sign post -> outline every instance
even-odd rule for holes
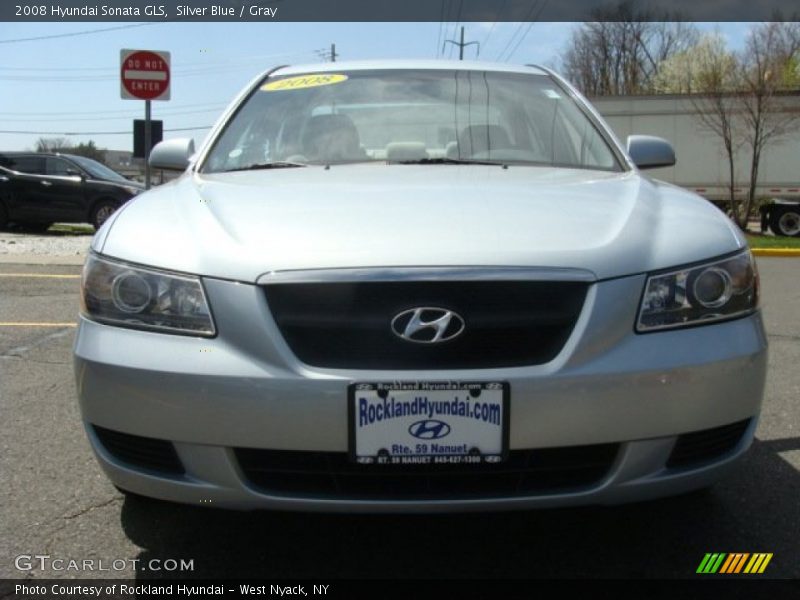
[[[120,53],[121,98],[126,99],[139,99],[145,101],[145,185],[148,190],[151,184],[149,157],[151,146],[151,100],[157,100],[166,101],[170,99],[170,53],[165,51],[154,51],[123,49]]]
[[[145,102],[145,133],[144,137],[145,149],[145,189],[150,189],[151,185],[151,172],[149,162],[149,157],[152,144],[151,125],[151,100],[147,99]]]

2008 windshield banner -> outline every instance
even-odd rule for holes
[[[747,0],[730,0],[719,3],[704,3],[693,0],[650,0],[645,10],[628,10],[629,14],[622,15],[625,5],[611,0],[598,12],[600,4],[591,0],[560,0],[556,2],[543,2],[539,0],[520,0],[513,2],[499,2],[495,0],[462,0],[457,11],[445,11],[445,3],[428,0],[351,0],[336,2],[328,0],[169,0],[155,3],[151,0],[123,0],[119,2],[94,3],[81,0],[18,0],[0,3],[0,21],[36,22],[103,21],[207,21],[363,22],[495,22],[544,22],[618,20],[649,21],[756,21],[775,20],[777,14],[791,19],[796,10],[795,0],[764,0],[758,3]],[[611,10],[619,4],[619,11]]]

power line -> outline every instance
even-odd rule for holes
[[[444,32],[445,38],[455,37],[460,19],[461,13],[460,9],[456,12],[455,8],[457,0],[448,0],[445,22]],[[451,46],[447,55],[448,59],[452,57],[453,47]],[[449,33],[449,27],[452,22],[453,28],[452,33]],[[442,48],[442,57],[444,57],[444,45]],[[455,23],[452,19],[455,12]]]
[[[436,57],[439,58],[440,49],[439,51],[441,41],[444,24],[445,8],[445,0],[441,0],[440,20],[437,37],[436,48]]]
[[[224,59],[216,61],[186,62],[182,62],[172,63],[171,70],[183,69],[228,67],[232,64],[258,64],[264,59],[298,56],[307,56],[311,51],[303,51],[301,52],[265,54],[249,56],[243,59],[239,58]],[[119,66],[107,67],[38,67],[0,66],[0,71],[43,72],[82,72],[87,71],[109,73],[119,73]]]
[[[524,26],[524,22],[521,22],[517,27],[517,28],[509,39],[501,52],[497,56],[495,60],[498,62],[500,61],[502,57],[510,47],[513,42],[516,38],[518,34]]]
[[[117,131],[101,131],[79,132],[46,131],[0,130],[0,133],[7,134],[49,135],[76,136],[105,135],[133,134],[131,130]],[[178,128],[164,129],[165,132],[173,132],[188,131],[209,129],[213,126],[208,126],[186,127]]]
[[[118,69],[110,67],[18,67],[0,66],[0,71],[40,71],[44,72],[53,71],[101,71],[110,72]]]
[[[137,119],[141,116],[139,113],[135,114],[129,114],[106,117],[79,117],[43,118],[45,119],[35,118],[16,118],[0,117],[3,122],[21,122],[25,123],[40,122],[82,121],[107,121]],[[213,112],[219,112],[225,105],[216,108],[178,112],[164,112],[158,111],[156,117],[180,117],[191,114],[199,114]]]
[[[535,23],[538,19],[547,4],[548,0],[543,0],[541,7],[536,13],[529,25],[528,28],[509,54],[506,59],[506,62],[510,60],[516,52],[519,47],[524,40],[530,32]]]
[[[458,29],[459,23],[460,25],[460,19],[462,15],[463,4],[463,0],[459,0],[459,5],[458,11],[456,17],[456,23],[454,27],[454,34]]]
[[[63,83],[82,82],[108,81],[110,74],[103,75],[12,75],[0,74],[0,80],[7,81],[19,81],[43,83],[59,82]],[[252,65],[236,65],[232,66],[222,65],[210,65],[206,68],[183,69],[183,70],[173,68],[171,77],[176,78],[204,76],[244,69],[249,69]],[[302,56],[300,54],[290,56]]]
[[[86,115],[109,114],[117,114],[119,113],[132,114],[130,109],[122,109],[118,110],[96,111],[76,111],[54,112],[4,112],[0,111],[0,115],[23,116],[29,116],[72,115]],[[228,101],[218,101],[210,103],[199,103],[176,105],[165,107],[161,110],[173,110],[188,108],[222,106],[226,106]],[[139,114],[138,111],[135,116],[138,118]]]
[[[521,43],[527,36],[535,23],[531,22],[523,35],[519,39],[515,46],[509,53],[504,62],[508,62],[516,51]]]
[[[496,19],[492,24],[491,28],[482,42],[482,46],[484,46],[484,49],[497,24],[500,19],[508,1],[509,0],[504,0],[497,14]]]
[[[146,22],[142,23],[134,24],[112,27],[59,34],[32,37],[0,40],[0,44],[24,42],[78,36],[134,28],[160,24],[160,22]]]
[[[535,0],[532,4],[524,20],[520,22],[517,28],[509,39],[506,45],[497,57],[496,61],[500,61],[501,57],[505,54],[515,41],[517,37],[522,31],[525,26],[530,20],[539,3],[540,0]]]
[[[455,37],[455,35],[458,30],[462,13],[463,5],[463,0],[459,0],[459,6],[458,11],[456,17],[456,21],[454,25],[453,34],[452,32],[451,37]],[[450,52],[447,54],[449,59],[452,55],[453,48],[451,45]]]

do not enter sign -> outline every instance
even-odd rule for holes
[[[153,100],[170,100],[170,53],[162,51],[128,50],[123,49],[121,53],[121,98],[126,99]]]

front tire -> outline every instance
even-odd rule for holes
[[[100,200],[95,206],[92,211],[90,222],[97,231],[105,222],[118,208],[118,203],[108,200]]]
[[[775,235],[790,237],[800,237],[800,206],[786,206],[784,207],[776,208],[771,211],[770,220],[770,228]]]

